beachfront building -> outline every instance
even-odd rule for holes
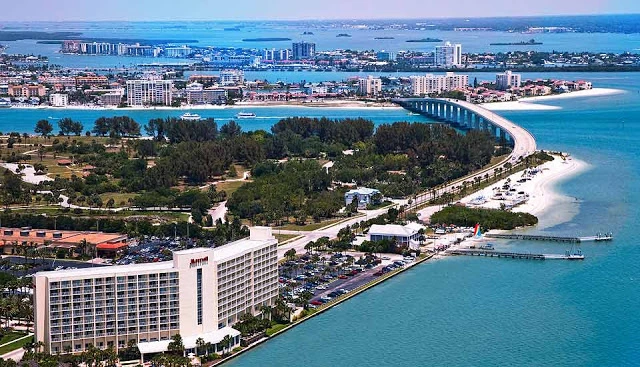
[[[46,90],[44,86],[40,84],[33,85],[9,85],[8,88],[7,94],[13,97],[40,97],[46,95]]]
[[[461,44],[452,44],[449,42],[445,42],[445,45],[435,46],[434,62],[436,66],[441,67],[455,67],[462,66],[462,57]]]
[[[462,74],[456,74],[452,72],[448,72],[443,75],[428,74],[421,76],[410,76],[411,88],[411,94],[416,96],[427,95],[434,93],[440,93],[460,88],[466,88],[469,83],[469,79],[468,75]]]
[[[382,225],[375,224],[371,226],[368,233],[370,241],[393,240],[400,246],[406,246],[412,249],[418,249],[420,246],[420,230],[425,228],[421,225],[413,222],[405,225],[390,224]]]
[[[509,70],[508,70],[503,73],[496,74],[496,89],[501,90],[507,90],[513,88],[519,88],[521,84],[521,74],[516,74]]]
[[[129,106],[165,105],[172,105],[172,94],[173,82],[169,80],[127,80],[126,84],[127,92],[127,102]]]
[[[66,107],[68,104],[68,96],[67,94],[55,93],[56,94],[51,94],[49,97],[49,102],[52,107]]]
[[[216,103],[220,104],[225,102],[228,94],[226,89],[220,88],[204,88],[202,84],[195,82],[194,83],[188,84],[185,89],[187,104],[211,104]]]
[[[380,78],[374,78],[373,76],[369,76],[366,78],[358,78],[358,94],[364,96],[375,96],[379,94],[382,90],[382,82]]]
[[[216,346],[216,351],[222,350],[219,344],[227,334],[233,338],[230,350],[239,345],[239,332],[231,327],[246,313],[258,315],[264,305],[273,306],[278,293],[277,242],[269,227],[253,227],[250,237],[215,248],[197,248],[173,252],[173,261],[44,272],[35,273],[34,278],[35,341],[44,343],[44,350],[50,353],[83,352],[92,345],[102,349],[110,347],[123,348],[130,342],[136,343],[142,355],[167,351],[172,336],[180,333],[187,351],[195,349],[198,337]]]
[[[346,192],[344,196],[345,198],[345,205],[350,205],[355,199],[358,204],[358,209],[363,209],[367,207],[367,205],[372,204],[374,205],[379,203],[382,197],[380,191],[376,189],[362,187],[362,188],[353,189]]]
[[[316,44],[302,41],[303,42],[294,42],[292,45],[292,60],[307,60],[315,58],[316,48]]]
[[[228,69],[224,70],[221,70],[219,80],[222,85],[240,85],[244,83],[244,71],[237,69]]]

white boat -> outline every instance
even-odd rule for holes
[[[196,121],[201,120],[201,116],[197,114],[193,114],[193,113],[188,112],[180,116],[180,119],[185,120],[192,121]]]
[[[257,116],[254,113],[240,112],[237,115],[236,113],[236,118],[242,119],[245,118],[254,118]]]
[[[0,108],[10,108],[11,106],[11,102],[6,100],[0,100]]]

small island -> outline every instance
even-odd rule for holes
[[[408,40],[405,42],[414,43],[421,43],[436,42],[440,42],[444,41],[442,39],[432,38],[423,38],[421,39],[416,39]]]
[[[490,45],[496,45],[500,46],[507,45],[541,45],[544,43],[540,42],[536,42],[535,39],[531,39],[528,41],[517,42],[497,43],[490,43]]]
[[[373,38],[376,40],[391,40],[396,38],[394,37],[388,37],[384,36],[386,37],[377,37]]]
[[[277,37],[268,37],[266,38],[246,38],[241,40],[244,42],[272,42],[287,41],[291,41],[292,39],[291,38],[287,38],[281,37],[283,38]]]
[[[337,37],[353,37],[349,34],[343,33],[341,33],[336,36]]]

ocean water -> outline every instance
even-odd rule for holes
[[[70,31],[82,33],[82,37],[101,37],[152,40],[156,39],[197,40],[193,45],[242,48],[291,48],[291,41],[267,42],[243,42],[244,38],[261,38],[270,37],[289,38],[295,41],[316,42],[318,50],[352,49],[357,50],[379,50],[398,51],[403,50],[432,51],[437,43],[407,43],[410,39],[435,38],[463,44],[463,52],[504,52],[516,50],[560,51],[579,52],[583,51],[620,53],[625,52],[637,52],[640,48],[640,34],[604,33],[593,33],[586,36],[582,33],[559,33],[529,34],[489,31],[475,31],[465,32],[430,30],[382,30],[348,29],[326,25],[312,28],[304,25],[284,22],[179,22],[55,22],[7,23],[12,29],[46,31]],[[189,62],[183,59],[165,59],[63,55],[57,53],[59,45],[40,45],[35,41],[25,40],[13,42],[2,42],[10,47],[7,52],[40,54],[50,57],[50,63],[71,67],[83,68],[87,66],[109,68],[152,62]],[[528,41],[531,37],[544,44],[535,46],[493,46],[489,43]],[[240,31],[224,31],[224,28],[239,26]],[[394,39],[376,40],[375,37],[394,37]],[[347,33],[352,37],[335,37],[341,33]],[[305,31],[312,31],[314,35],[301,35]],[[630,21],[622,18],[618,21]]]
[[[626,93],[613,96],[550,101],[544,103],[559,106],[561,110],[501,112],[507,117],[530,130],[537,138],[540,148],[566,151],[589,163],[591,169],[560,184],[556,189],[573,200],[550,208],[546,215],[553,215],[564,210],[574,210],[578,213],[569,221],[543,230],[558,235],[592,235],[599,231],[612,231],[616,239],[610,243],[585,243],[580,246],[587,259],[581,262],[553,261],[541,262],[503,259],[449,258],[428,262],[358,296],[231,361],[229,366],[462,366],[640,366],[640,318],[637,313],[640,306],[640,248],[638,244],[637,224],[640,219],[640,162],[636,159],[640,153],[640,95],[636,85],[637,75],[629,74],[610,75],[600,79],[601,86],[625,89]],[[510,241],[495,243],[498,248],[560,254],[569,248],[566,244]]]

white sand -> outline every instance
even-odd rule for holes
[[[607,88],[594,88],[588,90],[578,91],[561,94],[547,95],[549,96],[529,97],[523,98],[517,101],[503,102],[496,102],[480,104],[485,108],[493,111],[516,110],[556,110],[561,109],[561,107],[545,105],[531,102],[549,101],[550,100],[574,98],[594,97],[612,95],[624,93],[623,90]]]
[[[388,103],[366,103],[362,101],[348,100],[332,100],[328,101],[322,101],[302,103],[300,102],[252,102],[248,101],[244,102],[239,102],[234,105],[186,105],[179,107],[162,106],[144,107],[129,107],[119,108],[116,106],[100,106],[70,105],[65,107],[61,107],[21,105],[13,105],[10,109],[23,109],[56,110],[62,111],[67,110],[92,110],[129,111],[135,111],[172,110],[177,111],[200,110],[215,110],[257,108],[298,108],[302,107],[311,108],[354,109],[377,109],[381,110],[396,109],[402,109],[402,107]]]
[[[539,166],[540,171],[532,179],[522,183],[517,182],[522,176],[524,172],[519,172],[509,176],[512,185],[518,192],[523,191],[529,195],[528,201],[513,208],[513,212],[526,212],[541,217],[539,226],[546,227],[566,222],[576,213],[569,208],[569,212],[550,213],[550,209],[559,204],[571,204],[575,202],[572,198],[562,195],[554,189],[557,184],[588,169],[588,163],[569,157],[564,161],[558,156],[554,156],[554,160]],[[484,189],[469,195],[459,201],[472,207],[495,208],[500,208],[501,204],[507,204],[509,200],[492,200],[493,188],[503,186],[507,179],[506,178]],[[421,220],[426,220],[434,213],[440,210],[443,206],[430,206],[419,211]],[[484,196],[488,201],[481,205],[470,205],[469,202],[480,196]]]
[[[541,104],[531,103],[520,101],[511,101],[507,102],[500,102],[484,103],[480,105],[488,110],[495,111],[518,111],[541,110],[557,110],[561,109],[561,107],[545,105]]]

